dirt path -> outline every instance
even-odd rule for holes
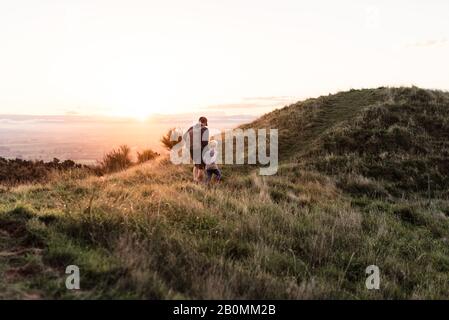
[[[38,263],[41,261],[43,249],[32,235],[28,231],[26,225],[28,217],[12,212],[14,213],[0,213],[0,299],[38,299],[42,298],[41,294],[37,291],[28,289],[33,277],[42,273],[42,264]]]

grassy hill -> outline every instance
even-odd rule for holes
[[[360,193],[367,193],[372,196],[391,194],[397,196],[405,196],[416,193],[430,193],[447,198],[449,194],[449,120],[449,94],[445,92],[427,90],[416,88],[380,88],[369,90],[354,90],[300,102],[268,114],[253,123],[243,127],[264,127],[279,128],[280,155],[286,163],[300,164],[337,178],[340,186],[349,191]],[[360,189],[354,188],[357,183],[361,184]]]
[[[189,166],[174,166],[165,158],[123,172],[99,177],[81,178],[69,171],[56,173],[50,182],[0,188],[0,298],[191,298],[208,299],[223,298],[274,299],[347,298],[352,299],[375,298],[449,298],[449,222],[448,179],[449,97],[446,93],[414,88],[382,88],[373,90],[355,90],[301,102],[273,112],[244,127],[270,127],[279,129],[281,165],[277,176],[263,177],[250,167],[224,167],[224,183],[210,188],[192,183]],[[65,290],[65,267],[73,263],[81,269],[81,290],[76,292]],[[366,266],[378,265],[381,272],[381,290],[371,291],[365,288]]]

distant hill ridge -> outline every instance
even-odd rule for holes
[[[284,163],[300,163],[331,175],[338,176],[343,180],[350,175],[359,180],[370,179],[382,189],[375,192],[399,194],[412,191],[421,192],[443,192],[449,188],[449,94],[446,92],[416,88],[383,88],[367,89],[349,91],[299,102],[267,114],[242,128],[279,128],[279,156]]]

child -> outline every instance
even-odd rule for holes
[[[209,147],[206,163],[206,173],[207,177],[206,179],[206,183],[210,183],[211,180],[213,175],[215,174],[217,178],[217,182],[220,182],[221,178],[221,172],[218,167],[216,163],[217,157],[218,152],[217,152],[216,148],[218,144],[216,140],[211,140],[209,143],[208,147]]]

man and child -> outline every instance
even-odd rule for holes
[[[206,171],[206,184],[210,183],[214,175],[216,176],[216,181],[220,182],[222,177],[221,172],[216,163],[218,154],[217,149],[218,144],[216,140],[209,141],[209,134],[207,118],[203,117],[200,117],[198,123],[187,130],[183,137],[184,141],[189,140],[190,156],[194,164],[193,173],[193,181],[197,183],[204,181],[204,171]]]

